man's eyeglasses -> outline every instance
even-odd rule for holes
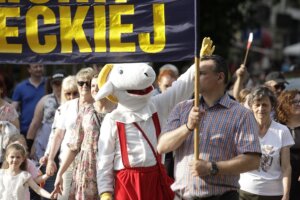
[[[72,96],[70,95],[77,96],[78,96],[78,92],[76,91],[73,91],[69,92],[65,92],[66,97],[67,96]]]
[[[90,81],[78,81],[77,84],[82,87],[84,84],[88,87],[90,87],[91,83]]]
[[[275,90],[284,90],[285,88],[285,84],[278,84],[274,85]]]

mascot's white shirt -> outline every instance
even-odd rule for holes
[[[191,97],[193,93],[194,85],[193,79],[194,73],[194,65],[192,65],[189,70],[178,78],[164,93],[151,97],[148,102],[145,102],[145,106],[141,109],[137,111],[130,111],[120,105],[111,113],[106,115],[103,122],[102,121],[100,138],[98,144],[97,173],[97,181],[99,194],[109,191],[113,193],[114,177],[114,170],[119,170],[124,168],[122,161],[116,122],[117,121],[123,122],[125,124],[125,128],[127,143],[128,156],[131,167],[144,167],[156,165],[156,160],[147,142],[139,131],[131,122],[137,122],[146,134],[155,149],[157,145],[157,141],[155,127],[152,118],[153,113],[157,112],[159,119],[161,128],[165,123],[170,112],[176,104]]]

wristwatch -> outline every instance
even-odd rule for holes
[[[214,162],[211,162],[211,164],[210,175],[214,176],[218,174],[219,170],[217,165],[216,162],[212,161]]]

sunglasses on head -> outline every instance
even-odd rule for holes
[[[77,84],[82,87],[84,84],[88,87],[90,87],[91,83],[90,81],[78,81]]]

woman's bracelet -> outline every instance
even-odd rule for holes
[[[190,129],[187,124],[188,123],[185,124],[187,129],[191,132],[195,129]]]

